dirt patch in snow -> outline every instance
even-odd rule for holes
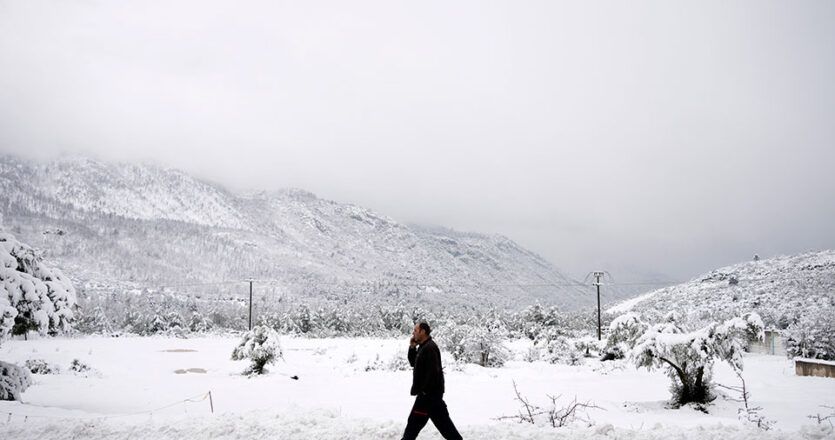
[[[189,368],[187,369],[178,369],[174,371],[176,375],[177,374],[195,373],[204,374],[208,371],[202,368]]]

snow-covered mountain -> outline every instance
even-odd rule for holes
[[[696,278],[686,283],[657,290],[623,302],[607,310],[611,314],[619,314],[631,310],[642,312],[663,314],[669,311],[679,311],[694,320],[723,319],[752,311],[758,312],[768,327],[784,329],[804,317],[828,315],[830,320],[835,319],[835,251],[826,250],[797,255],[750,261],[718,269]]]
[[[41,200],[48,204],[63,204],[70,208],[81,212],[120,216],[133,219],[154,220],[174,220],[209,226],[236,228],[246,227],[240,212],[231,203],[231,194],[216,186],[204,183],[176,170],[164,170],[148,166],[127,164],[116,166],[102,163],[83,157],[71,157],[44,164],[37,164],[5,157],[0,162],[0,188],[7,199],[25,203],[27,199]],[[36,205],[31,206],[36,213],[44,207]]]
[[[143,288],[156,285],[201,283],[252,278],[268,280],[272,288],[286,293],[347,301],[355,295],[373,295],[383,300],[521,306],[537,301],[572,309],[594,303],[590,288],[582,288],[547,261],[503,236],[463,233],[444,228],[407,225],[359,206],[321,199],[301,189],[238,194],[178,171],[145,164],[115,164],[77,157],[39,163],[11,157],[0,157],[0,208],[2,223],[22,240],[43,248],[47,258],[84,286]]]

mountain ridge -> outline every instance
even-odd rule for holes
[[[591,305],[594,298],[542,257],[502,235],[462,232],[443,227],[405,224],[361,206],[322,199],[307,190],[292,188],[273,191],[255,190],[236,192],[177,170],[146,164],[111,164],[84,157],[75,157],[40,163],[3,155],[0,159],[0,206],[5,223],[23,239],[40,246],[83,286],[103,279],[120,280],[120,289],[132,283],[205,282],[256,277],[284,280],[284,289],[300,296],[315,296],[317,285],[344,285],[345,295],[357,285],[373,283],[390,286],[370,293],[392,301],[479,302],[510,307],[540,302],[570,309]],[[42,233],[50,228],[68,231],[60,237]],[[452,286],[431,290],[420,286]]]

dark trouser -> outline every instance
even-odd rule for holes
[[[446,405],[441,395],[420,395],[416,399],[413,407],[408,419],[408,422],[402,440],[414,440],[430,418],[444,438],[450,440],[463,440],[450,418]]]

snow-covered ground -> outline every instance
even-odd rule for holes
[[[79,438],[147,438],[176,439],[235,438],[398,439],[414,399],[408,395],[411,371],[365,370],[369,367],[394,365],[405,356],[406,340],[283,338],[284,358],[264,377],[248,378],[240,375],[247,362],[229,360],[238,338],[220,337],[186,339],[88,337],[6,341],[0,349],[0,360],[22,364],[28,359],[42,359],[61,368],[60,374],[33,375],[34,383],[22,396],[24,402],[0,402],[0,429],[4,439]],[[453,420],[467,439],[625,438],[650,439],[835,438],[835,433],[827,421],[821,426],[809,419],[809,415],[833,413],[820,405],[835,406],[835,379],[795,376],[792,362],[778,356],[747,355],[744,373],[753,405],[763,407],[761,414],[776,424],[768,433],[742,424],[736,417],[741,404],[721,396],[703,413],[691,408],[667,409],[669,379],[660,371],[635,370],[630,364],[588,360],[581,367],[521,361],[529,343],[517,340],[511,344],[517,359],[498,369],[454,364],[446,355],[447,402]],[[523,396],[545,406],[548,395],[560,395],[563,404],[575,398],[599,406],[582,414],[594,425],[579,421],[568,428],[523,425],[495,418],[518,413],[513,387],[514,380]],[[715,373],[716,383],[739,385],[730,368],[718,364]],[[91,372],[75,373],[68,369],[74,358],[93,367]],[[419,438],[441,438],[430,423]],[[213,414],[207,392],[211,391]]]

